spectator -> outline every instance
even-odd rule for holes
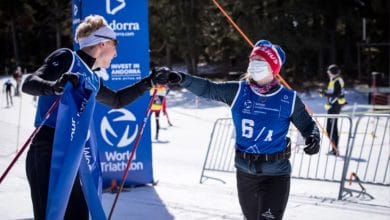
[[[341,69],[335,64],[333,64],[328,66],[327,70],[327,74],[330,80],[328,86],[326,90],[320,90],[320,95],[323,95],[327,97],[327,102],[324,107],[328,114],[340,114],[342,107],[347,104],[347,102],[344,96],[344,82],[341,76]],[[328,134],[332,142],[332,150],[328,153],[335,155],[339,154],[338,150],[338,146],[339,138],[338,131],[337,118],[328,118],[326,128]]]

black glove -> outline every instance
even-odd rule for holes
[[[169,74],[168,79],[168,81],[170,85],[174,85],[178,84],[182,81],[182,77],[180,72],[175,71],[171,71]]]
[[[318,153],[320,148],[320,140],[319,136],[313,135],[309,135],[311,136],[307,137],[305,142],[306,146],[304,149],[305,153],[309,155],[312,155]]]
[[[156,67],[154,68],[153,68],[151,73],[150,76],[151,80],[153,85],[158,84],[163,85],[167,85],[168,83],[168,77],[170,70],[171,72],[170,68],[166,67]]]
[[[56,95],[62,95],[64,91],[64,88],[66,84],[68,81],[71,82],[74,87],[77,87],[79,82],[79,77],[77,74],[73,73],[64,73],[60,78],[56,80],[52,86],[53,90]]]
[[[182,79],[180,73],[171,70],[170,68],[166,67],[157,67],[152,69],[152,72],[150,76],[151,79],[153,84],[167,85],[167,84],[171,85],[178,84]]]

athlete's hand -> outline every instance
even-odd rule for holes
[[[182,80],[182,76],[180,72],[175,71],[171,71],[168,76],[168,81],[170,85],[174,85],[179,84]]]
[[[77,87],[79,82],[79,77],[78,75],[74,73],[68,72],[69,73],[64,73],[60,78],[55,81],[52,87],[53,90],[56,95],[62,95],[64,91],[64,88],[67,82],[71,82],[74,87]]]
[[[152,69],[152,72],[150,76],[153,83],[154,84],[167,85],[171,85],[178,84],[181,80],[182,79],[181,74],[175,71],[172,71],[170,68],[166,67],[157,67]]]
[[[311,136],[307,137],[305,142],[306,146],[304,149],[305,153],[309,155],[312,155],[318,153],[320,148],[320,140],[319,136],[315,135],[309,135]]]

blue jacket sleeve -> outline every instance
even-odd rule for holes
[[[180,73],[182,76],[182,80],[180,84],[183,87],[187,89],[196,95],[225,103],[231,106],[232,102],[233,102],[239,87],[239,81],[218,82],[214,82],[207,79],[202,78],[194,76],[184,73]]]

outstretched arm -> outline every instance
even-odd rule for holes
[[[131,103],[144,94],[145,91],[149,91],[151,89],[152,85],[151,78],[147,77],[132,85],[126,87],[117,91],[112,90],[103,84],[103,82],[101,79],[100,87],[99,91],[96,97],[97,101],[113,108],[121,108]]]
[[[98,101],[113,108],[121,108],[131,103],[144,94],[144,92],[149,91],[155,84],[166,85],[168,82],[167,76],[171,70],[165,67],[157,67],[152,69],[151,74],[140,81],[134,84],[121,89],[117,91],[112,90],[104,85],[102,79],[100,84],[100,88],[96,97],[97,101]]]
[[[185,88],[194,93],[195,95],[214,100],[224,102],[230,106],[232,103],[235,97],[239,87],[239,81],[219,82],[215,82],[202,78],[194,76],[184,73],[180,72],[182,79],[180,85]]]

